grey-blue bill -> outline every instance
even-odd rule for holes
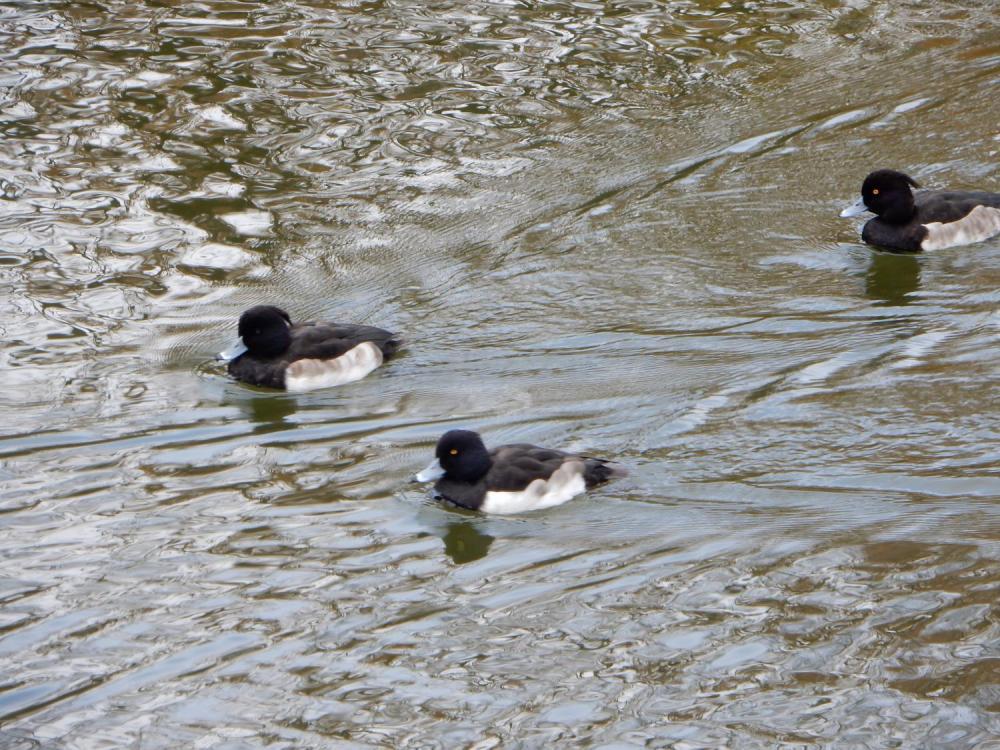
[[[217,361],[228,362],[235,359],[248,351],[247,347],[240,337],[233,345],[218,353],[215,358]]]
[[[862,196],[852,205],[843,209],[839,215],[842,218],[849,218],[858,216],[870,210],[868,208],[865,204],[864,199]]]
[[[414,477],[415,481],[420,482],[428,482],[435,481],[444,476],[445,472],[437,458],[435,458],[426,468],[419,472]]]

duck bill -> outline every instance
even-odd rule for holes
[[[426,468],[415,475],[414,478],[416,482],[428,482],[435,481],[444,476],[445,472],[441,466],[439,461],[436,457]]]
[[[242,339],[240,337],[234,345],[221,352],[216,355],[215,360],[223,362],[230,362],[248,351],[248,350]]]
[[[842,210],[839,214],[841,218],[849,218],[858,216],[870,210],[868,208],[865,204],[863,197],[858,199],[858,201],[852,205]]]

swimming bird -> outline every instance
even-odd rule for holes
[[[509,514],[541,509],[559,505],[590,488],[614,478],[628,475],[625,467],[605,459],[588,457],[527,444],[508,444],[488,450],[479,434],[468,430],[452,430],[445,433],[437,443],[434,460],[413,478],[419,482],[436,481],[434,492],[457,506],[495,514]]]
[[[913,252],[939,249],[978,242],[1000,234],[1000,194],[981,191],[950,191],[928,190],[914,194],[911,189],[920,187],[914,179],[898,171],[882,169],[870,173],[863,182],[860,200],[840,213],[841,217],[852,217],[870,211],[877,215],[864,225],[861,237],[866,243],[894,250]]]
[[[401,343],[395,334],[372,326],[318,322],[292,323],[288,313],[276,306],[262,305],[250,308],[241,315],[238,325],[239,340],[233,347],[217,355],[217,359],[228,362],[228,372],[236,379],[251,385],[299,391],[340,385],[361,379],[374,370],[397,351]]]

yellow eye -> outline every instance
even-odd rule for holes
[[[880,189],[873,189],[872,192],[873,195],[878,195],[880,191],[878,190]]]
[[[454,448],[449,451],[450,455],[454,456],[458,454],[459,450]]]

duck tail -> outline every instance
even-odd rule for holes
[[[404,340],[395,334],[391,334],[391,337],[380,343],[380,347],[384,357],[386,360],[395,355],[404,344]]]
[[[600,484],[611,480],[628,476],[628,470],[621,464],[603,459],[588,458],[585,475],[585,479],[588,486]]]

